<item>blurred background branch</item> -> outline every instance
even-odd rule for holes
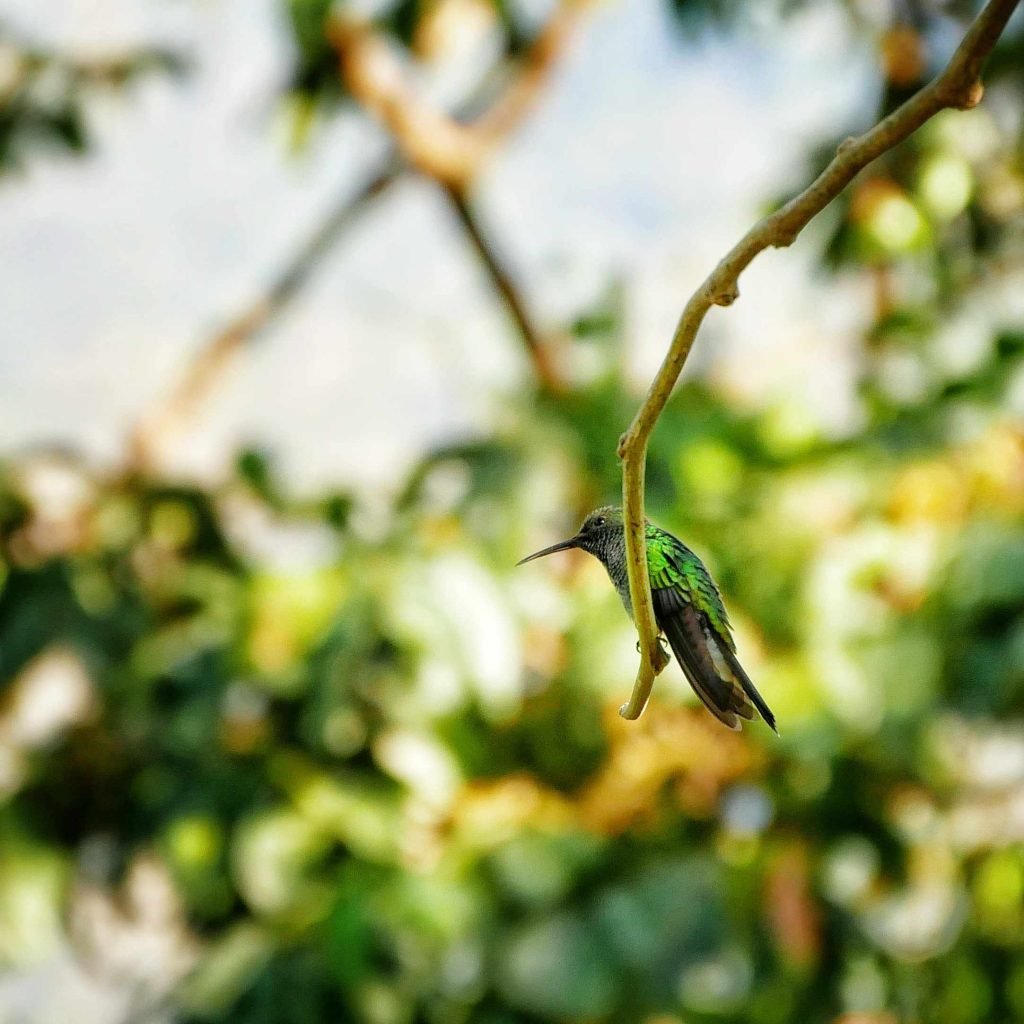
[[[204,404],[224,381],[233,361],[244,347],[270,326],[290,307],[324,258],[364,211],[404,173],[405,167],[394,158],[354,195],[346,188],[336,204],[288,259],[269,288],[203,344],[190,359],[179,379],[164,397],[139,417],[129,435],[128,466],[133,471],[154,471],[161,465],[169,449],[201,413]]]
[[[502,299],[514,323],[531,362],[538,384],[542,390],[555,394],[562,392],[565,386],[557,366],[557,340],[542,331],[534,321],[524,296],[516,284],[514,275],[500,256],[497,245],[487,232],[464,187],[450,182],[442,182],[441,186],[448,198],[468,241],[490,278],[495,291]]]
[[[129,438],[129,465],[137,469],[158,467],[177,437],[181,436],[222,381],[235,356],[291,304],[315,268],[369,204],[410,168],[436,181],[448,198],[469,245],[505,306],[531,364],[538,386],[555,394],[564,387],[557,367],[557,341],[537,325],[510,269],[498,252],[500,247],[483,228],[471,202],[472,187],[497,149],[504,144],[538,103],[590,0],[561,0],[534,40],[512,59],[512,67],[503,69],[503,84],[485,101],[469,100],[466,116],[450,115],[435,106],[413,85],[386,38],[366,23],[337,18],[326,20],[326,35],[337,52],[341,77],[353,99],[366,111],[377,117],[392,135],[399,153],[353,197],[347,193],[290,257],[268,290],[199,347],[171,392],[138,420]]]
[[[336,19],[329,33],[338,53],[342,76],[356,100],[386,126],[409,165],[437,183],[447,196],[466,238],[505,305],[533,367],[540,388],[556,393],[564,387],[556,367],[557,339],[547,336],[536,324],[510,269],[501,257],[499,245],[482,226],[472,203],[472,190],[492,158],[535,108],[568,46],[579,21],[591,0],[559,0],[547,21],[521,53],[495,95],[468,119],[454,117],[439,108],[410,79],[387,40],[364,23]]]
[[[970,109],[980,101],[983,89],[978,75],[1018,5],[1018,0],[989,0],[971,25],[946,68],[933,81],[864,135],[846,139],[824,171],[804,190],[778,210],[759,222],[734,246],[686,303],[665,357],[640,408],[619,443],[618,454],[622,461],[623,491],[631,601],[640,639],[640,666],[630,699],[620,710],[624,718],[635,719],[643,712],[655,679],[668,662],[658,642],[647,567],[645,533],[645,467],[649,438],[671,395],[706,314],[713,305],[730,306],[739,295],[738,278],[756,255],[768,248],[788,247],[813,218],[832,202],[868,164],[903,141],[943,109]]]
[[[535,107],[570,42],[581,15],[590,4],[590,0],[559,0],[546,23],[520,57],[498,94],[468,122],[457,119],[442,110],[411,82],[388,40],[365,23],[344,19],[333,20],[329,35],[338,52],[342,76],[354,98],[388,128],[409,163],[428,177],[466,192],[478,178],[498,147],[503,145]]]

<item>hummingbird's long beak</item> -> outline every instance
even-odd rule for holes
[[[520,560],[516,565],[519,566],[536,559],[565,550],[579,547],[579,538],[578,535],[545,548],[530,555]]]

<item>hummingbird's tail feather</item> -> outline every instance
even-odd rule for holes
[[[708,709],[724,724],[731,729],[740,729],[739,719],[752,720],[758,713],[773,730],[777,732],[775,716],[742,667],[728,642],[715,631],[705,616],[674,589],[665,588],[653,590],[656,618],[691,686]]]
[[[708,651],[706,640],[699,615],[690,604],[682,604],[669,615],[659,618],[659,623],[672,649],[692,688],[711,713],[730,729],[739,730],[740,724],[737,715],[747,718],[752,717],[753,709],[748,714],[744,714],[744,705],[749,706],[744,699],[737,708],[733,686],[718,675]]]
[[[734,652],[723,643],[720,648],[734,676],[765,722],[778,735],[775,716],[741,665]]]

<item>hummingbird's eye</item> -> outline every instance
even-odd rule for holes
[[[605,525],[605,518],[600,516],[592,521],[591,526],[594,528],[599,528]]]

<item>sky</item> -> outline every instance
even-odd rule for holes
[[[152,76],[119,96],[99,96],[90,109],[95,146],[85,159],[38,157],[23,173],[0,182],[0,451],[54,442],[77,447],[102,466],[118,464],[130,425],[161,396],[203,338],[254,297],[337,194],[369,174],[385,141],[376,126],[350,113],[322,127],[304,154],[291,154],[278,93],[290,58],[277,0],[0,0],[0,18],[28,37],[94,55],[143,41],[171,43],[194,61],[184,81]],[[851,41],[836,3],[822,2],[785,23],[744,34],[684,39],[666,23],[665,5],[657,0],[619,0],[596,5],[541,106],[480,181],[476,201],[542,324],[557,328],[598,298],[613,278],[625,284],[628,361],[639,391],[654,371],[687,295],[756,218],[766,198],[803,184],[809,145],[864,127],[876,78],[871,51]],[[257,443],[274,452],[287,479],[299,490],[330,485],[389,490],[425,447],[489,429],[500,394],[522,381],[525,367],[512,330],[437,192],[425,181],[408,180],[388,193],[326,259],[296,306],[250,351],[169,460],[168,471],[216,479],[238,444]],[[712,311],[693,361],[753,405],[787,395],[833,433],[849,429],[857,414],[852,371],[859,314],[854,284],[813,278],[814,231],[801,245],[762,257],[741,280],[742,299],[728,311]]]

